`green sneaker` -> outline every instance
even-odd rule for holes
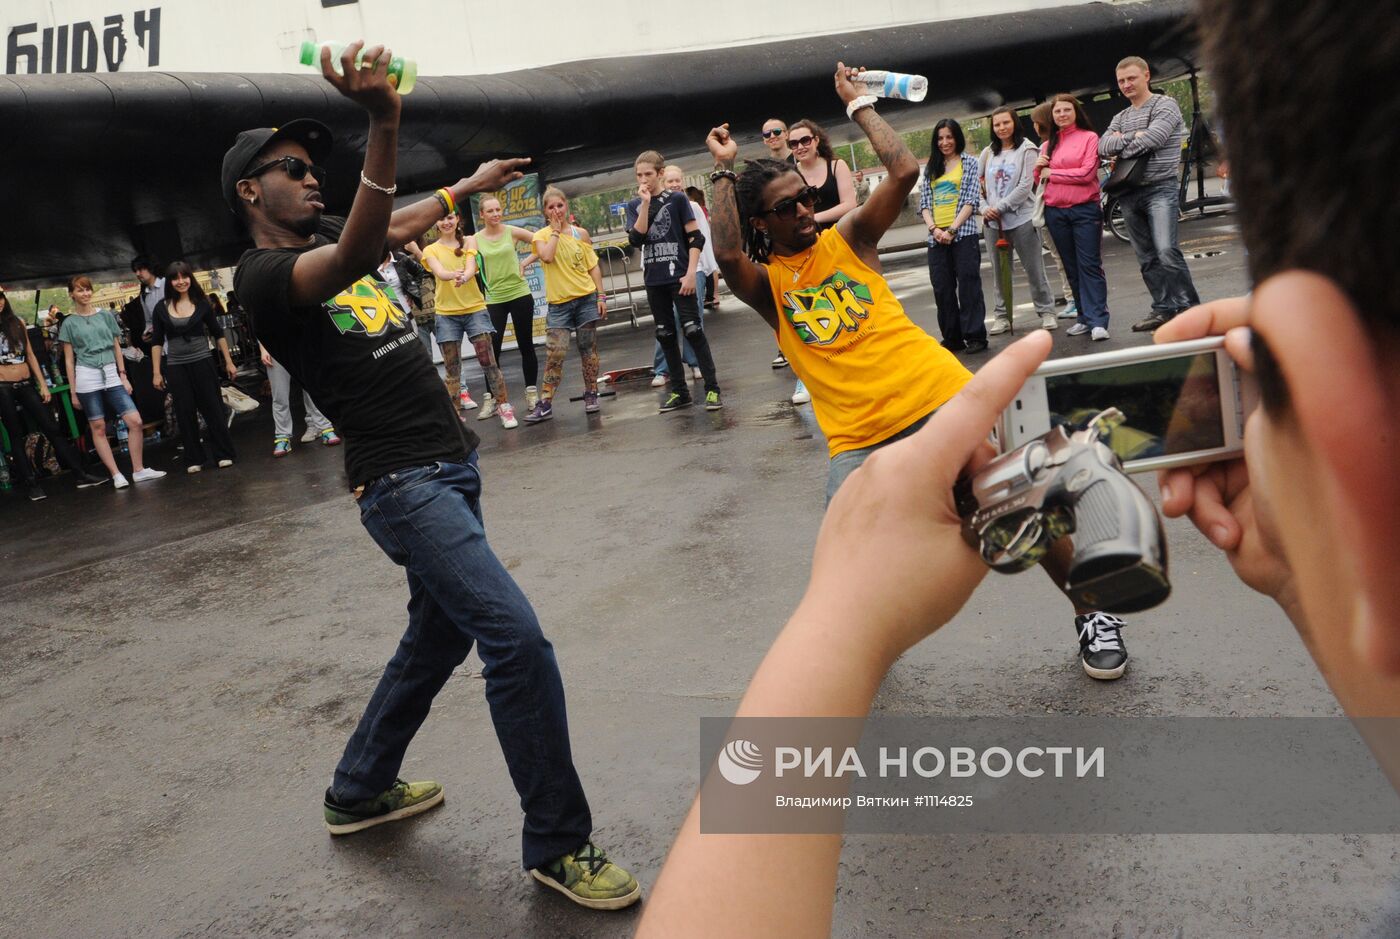
[[[659,409],[660,414],[683,408],[689,408],[692,404],[692,399],[688,394],[684,395],[673,392],[669,392]]]
[[[710,391],[706,393],[705,402],[705,408],[709,411],[716,411],[722,409],[723,405],[721,401],[720,393],[717,391]]]
[[[538,881],[560,892],[572,901],[588,908],[609,910],[627,907],[638,901],[641,896],[641,887],[632,875],[609,860],[605,853],[590,841],[572,853],[565,854],[540,868],[533,869],[529,872]]]
[[[328,789],[324,801],[324,818],[327,829],[334,835],[348,834],[384,823],[398,820],[422,813],[444,802],[444,789],[439,783],[430,781],[410,782],[398,779],[392,787],[374,798],[346,806],[333,802]]]

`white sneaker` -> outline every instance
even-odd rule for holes
[[[1077,319],[1079,312],[1076,302],[1070,301],[1065,308],[1058,313],[1058,318],[1067,319]]]
[[[308,425],[305,431],[301,437],[299,442],[306,443],[314,442],[318,437],[321,432]]]
[[[666,386],[669,382],[669,377],[663,373],[657,373],[654,377],[651,383],[651,387],[657,388]]]
[[[691,368],[691,376],[693,380],[703,380],[703,374],[701,370],[697,365]]]
[[[515,429],[519,425],[512,405],[507,402],[500,405],[497,411],[504,429]]]
[[[186,467],[186,473],[191,475],[196,474],[202,471],[202,465],[198,464],[192,464]]]
[[[470,410],[475,409],[479,406],[471,397],[468,390],[462,389],[459,396],[460,408],[464,410]]]
[[[1091,340],[1096,341],[1101,341],[1108,340],[1110,337],[1109,331],[1104,327],[1094,327],[1091,332]]]
[[[162,478],[167,475],[166,472],[147,467],[132,474],[132,481],[148,481]]]
[[[539,399],[537,386],[531,385],[526,387],[525,392],[525,397],[527,412],[532,411],[538,403]]]
[[[1042,328],[1046,330],[1056,330],[1058,327],[1057,316],[1052,312],[1043,314],[1042,319]]]
[[[796,384],[794,391],[791,397],[791,402],[795,405],[799,405],[808,403],[812,400],[810,394],[805,387],[805,384],[799,379]]]
[[[1085,323],[1074,323],[1067,331],[1067,335],[1072,336],[1079,336],[1087,333],[1091,330]]]
[[[130,484],[125,476],[122,473],[118,473],[111,478],[115,489],[122,489],[127,488]]]
[[[234,461],[231,459],[220,459],[217,464],[218,468],[226,468],[234,465]]]
[[[1009,318],[1003,317],[995,317],[993,325],[988,331],[989,336],[1001,335],[1009,331],[1011,327]]]
[[[483,396],[480,409],[476,419],[481,420],[485,420],[494,416],[496,412],[496,403],[494,398],[489,392]]]

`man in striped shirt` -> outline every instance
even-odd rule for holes
[[[1144,59],[1132,55],[1117,63],[1117,85],[1131,105],[1116,115],[1099,141],[1100,156],[1117,159],[1146,158],[1148,162],[1143,182],[1124,191],[1119,199],[1142,274],[1152,299],[1151,313],[1132,327],[1134,331],[1152,331],[1185,309],[1201,303],[1178,242],[1179,186],[1180,152],[1186,129],[1181,112],[1173,98],[1151,92],[1149,67]]]

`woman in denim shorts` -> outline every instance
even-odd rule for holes
[[[130,485],[118,467],[106,435],[106,414],[110,410],[126,423],[133,481],[155,480],[167,475],[162,471],[146,468],[142,456],[144,427],[131,395],[131,386],[126,376],[120,345],[121,330],[113,313],[92,306],[93,287],[89,277],[80,275],[71,278],[68,289],[74,304],[74,315],[65,318],[57,338],[62,344],[73,406],[86,414],[95,450],[118,490]]]

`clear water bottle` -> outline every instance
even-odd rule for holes
[[[881,70],[868,70],[857,76],[866,87],[867,93],[880,97],[920,102],[926,97],[928,86],[928,79],[921,75],[900,73]]]
[[[118,418],[117,425],[116,435],[120,452],[124,454],[129,453],[129,442],[128,444],[129,433],[125,420]]]
[[[387,72],[387,80],[401,96],[410,94],[416,85],[417,66],[415,61],[395,55],[390,61]],[[320,43],[305,41],[301,44],[299,58],[302,65],[319,67],[321,48],[329,48],[333,68],[339,75],[342,70],[340,59],[347,44],[331,40]],[[356,58],[356,68],[363,68],[363,48]]]

